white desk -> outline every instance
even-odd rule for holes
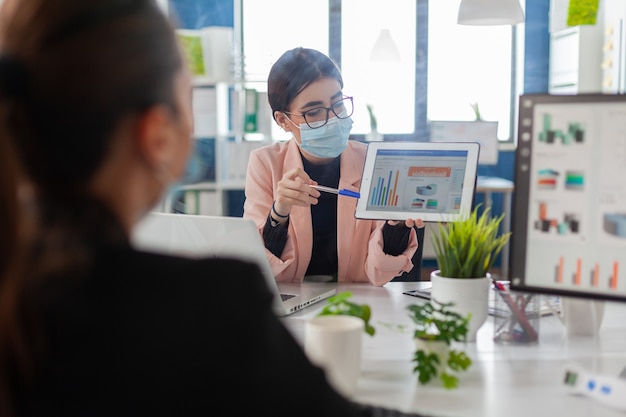
[[[514,189],[514,182],[500,177],[478,176],[477,179],[476,192],[484,194],[485,198],[485,207],[492,208],[493,204],[492,197],[493,193],[503,193],[503,211],[505,214],[502,224],[502,233],[508,233],[511,229],[512,203],[512,196]],[[503,279],[510,279],[509,272],[510,241],[503,249],[501,253],[501,260],[502,264],[501,269]]]
[[[437,384],[424,386],[417,383],[416,375],[412,373],[414,346],[411,335],[387,328],[383,323],[413,325],[405,310],[408,304],[424,302],[423,300],[402,294],[404,290],[418,288],[422,283],[393,282],[383,287],[375,287],[369,284],[338,284],[338,291],[352,291],[355,302],[371,304],[372,310],[372,323],[377,330],[373,338],[364,334],[362,372],[355,399],[362,402],[444,417],[535,417],[550,416],[584,417],[622,416],[626,414],[609,408],[590,398],[570,395],[563,384],[565,365],[572,361],[590,370],[617,376],[626,364],[626,304],[607,303],[603,322],[597,339],[588,337],[568,338],[560,321],[552,316],[541,318],[539,344],[527,346],[496,345],[492,342],[493,322],[491,316],[478,332],[476,342],[463,347],[474,362],[467,372],[461,372],[459,388],[447,390]],[[284,322],[299,341],[303,340],[305,320],[316,315],[326,302],[321,302],[285,318]]]

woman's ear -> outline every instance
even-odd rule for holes
[[[286,132],[291,132],[292,126],[290,122],[285,114],[277,110],[274,114],[275,119],[278,125]]]
[[[175,154],[175,145],[176,135],[173,131],[171,111],[164,106],[153,106],[142,113],[138,118],[136,125],[135,137],[138,151],[143,159],[152,167],[158,169],[168,165]]]

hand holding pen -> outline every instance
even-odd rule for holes
[[[287,219],[293,207],[296,206],[307,207],[318,204],[318,200],[322,192],[335,194],[358,199],[360,195],[357,191],[333,188],[317,184],[302,168],[295,168],[286,172],[277,184],[273,206],[271,210],[271,214],[274,219],[282,223]]]
[[[309,185],[316,184],[302,168],[294,168],[284,173],[281,179],[278,181],[274,195],[274,205],[272,211],[278,212],[278,216],[271,215],[278,221],[282,218],[286,219],[294,206],[309,207],[318,203],[320,192],[310,187]]]
[[[360,193],[358,192],[345,189],[339,189],[318,185],[309,185],[310,187],[323,192],[329,193],[355,198],[360,198]]]
[[[319,191],[336,194],[341,196],[345,196],[359,199],[361,193],[345,189],[337,189],[329,187],[317,185],[311,185],[309,186],[316,189]],[[414,226],[421,228],[425,226],[423,220],[419,219],[407,219],[405,221],[405,225],[408,229]],[[388,220],[389,225],[395,225],[399,223],[399,221]]]
[[[358,199],[360,195],[358,191],[346,189],[338,189],[316,184],[318,183],[310,178],[306,172],[300,168],[296,168],[285,173],[278,183],[275,198],[275,208],[281,215],[287,215],[293,206],[308,206],[317,204],[321,192],[328,193],[332,193],[341,196],[349,197]]]

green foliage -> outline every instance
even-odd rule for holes
[[[475,121],[482,121],[483,119],[481,113],[479,109],[479,106],[477,102],[473,103],[471,103],[470,106],[471,106],[475,116]]]
[[[418,375],[418,379],[421,384],[427,384],[431,379],[437,375],[437,368],[440,362],[439,357],[436,353],[428,353],[423,350],[416,350],[413,361],[417,363],[416,364],[412,371]]]
[[[440,377],[445,388],[450,389],[456,388],[458,385],[458,377],[442,372],[441,377]]]
[[[472,363],[471,359],[467,356],[465,352],[452,350],[450,353],[448,360],[448,366],[454,371],[458,372],[462,371],[467,370]]]
[[[179,40],[188,63],[188,65],[193,75],[201,76],[205,75],[205,70],[203,52],[201,37],[200,36],[177,34]]]
[[[377,130],[377,118],[374,113],[372,104],[366,104],[366,106],[368,113],[370,122],[370,126],[371,130]]]
[[[499,236],[499,227],[504,217],[504,213],[497,217],[492,217],[489,208],[484,209],[479,216],[480,203],[470,214],[460,221],[444,224],[438,223],[439,234],[433,234],[432,240],[438,266],[441,276],[453,278],[484,278],[491,268],[496,258],[510,239],[511,232]]]
[[[442,343],[449,347],[453,341],[466,342],[469,322],[471,315],[464,317],[452,309],[453,303],[439,303],[433,299],[425,304],[414,304],[407,306],[411,318],[416,325],[413,338],[429,342]],[[438,375],[445,389],[452,389],[458,387],[458,377],[456,373],[467,370],[473,362],[463,351],[449,350],[445,364],[441,364],[442,360],[436,352],[421,349],[417,349],[413,358],[415,365],[412,371],[418,375],[418,381],[422,384],[426,384]]]
[[[444,341],[448,346],[453,341],[458,341],[465,342],[468,330],[469,322],[471,315],[464,317],[452,309],[453,303],[440,303],[433,299],[425,304],[413,304],[406,306],[410,313],[409,315],[415,324],[414,338],[433,341]]]
[[[369,305],[365,304],[358,304],[347,300],[352,296],[352,293],[348,291],[337,294],[329,298],[325,307],[318,314],[318,316],[329,315],[348,315],[357,317],[362,319],[365,324],[364,328],[365,332],[371,336],[375,335],[375,328],[370,324],[371,314],[371,309]]]
[[[570,0],[568,7],[567,26],[590,25],[595,25],[597,21],[597,17],[599,5],[599,0]]]

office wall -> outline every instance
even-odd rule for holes
[[[208,26],[219,26],[234,27],[234,0],[169,0],[169,6],[170,14],[176,18],[181,28],[192,29],[197,29]]]

